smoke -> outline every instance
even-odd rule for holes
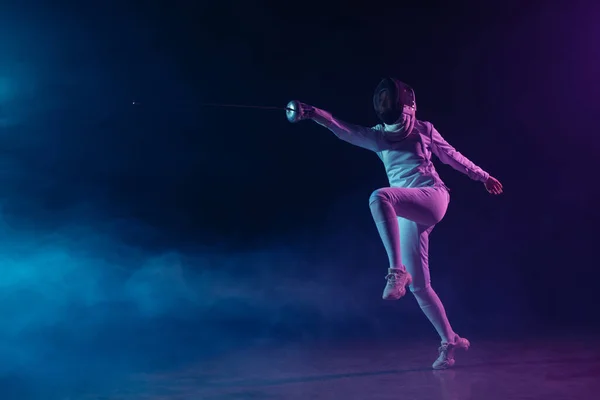
[[[318,265],[301,249],[274,243],[262,249],[240,252],[229,248],[184,250],[175,249],[155,251],[125,243],[116,230],[123,230],[124,222],[87,222],[82,227],[72,220],[53,230],[34,230],[16,223],[14,218],[6,218],[0,225],[0,343],[1,375],[33,376],[58,382],[67,382],[75,375],[83,373],[88,381],[102,370],[102,380],[141,369],[166,368],[175,364],[196,361],[204,356],[265,340],[278,340],[282,338],[314,338],[320,335],[340,335],[331,326],[343,327],[360,318],[369,319],[369,302],[361,301],[369,294],[349,296],[349,287],[355,286],[360,277],[340,273],[325,261]],[[140,222],[127,221],[130,231],[145,232]]]
[[[281,237],[253,248],[242,250],[226,243],[218,246],[149,245],[157,230],[138,220],[103,217],[81,204],[70,213],[62,213],[62,223],[50,223],[6,211],[15,207],[7,202],[0,219],[0,354],[0,376],[35,378],[36,385],[63,385],[71,391],[74,377],[85,387],[81,390],[119,380],[135,372],[173,368],[247,346],[284,340],[302,341],[390,335],[398,336],[424,332],[435,342],[435,334],[410,295],[406,301],[382,304],[380,296],[384,281],[386,258],[367,213],[350,221],[346,217],[348,205],[331,214],[318,234]],[[457,310],[465,300],[459,294],[473,288],[455,286],[460,278],[452,280],[457,269],[435,258],[435,285],[449,310]],[[459,325],[474,314],[464,309],[461,313],[453,312],[453,320]],[[364,203],[362,196],[356,196],[357,206]],[[510,315],[512,322],[519,319],[519,315]],[[344,199],[347,205],[356,199]],[[478,313],[490,312],[484,307]],[[460,261],[460,254],[452,257]],[[0,381],[0,392],[5,389]]]

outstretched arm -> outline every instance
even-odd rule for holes
[[[353,124],[342,121],[335,118],[329,112],[316,108],[311,119],[320,125],[326,127],[336,135],[340,139],[357,146],[377,152],[377,151],[381,150],[381,133],[373,128],[366,127]]]
[[[432,152],[444,163],[465,174],[474,180],[485,183],[486,190],[493,194],[501,194],[503,190],[502,184],[488,173],[468,159],[459,152],[445,140],[432,124],[431,127],[431,137],[432,141],[431,148]]]
[[[296,101],[291,101],[288,105],[287,110],[287,114],[289,122],[296,122],[308,119],[311,119],[320,125],[326,127],[331,131],[339,138],[347,142],[360,147],[377,152],[381,149],[382,142],[382,137],[380,132],[374,128],[370,128],[352,124],[334,118],[331,113],[307,104]]]
[[[431,127],[431,138],[432,142],[431,147],[432,152],[444,163],[465,174],[474,180],[484,182],[488,179],[490,175],[459,152],[445,140],[433,125]]]

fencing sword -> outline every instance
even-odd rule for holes
[[[289,101],[286,107],[274,106],[245,105],[239,104],[208,103],[200,103],[200,106],[207,107],[214,107],[237,108],[255,109],[268,110],[273,110],[286,111],[286,116],[289,122],[297,122],[302,119],[303,115],[301,103],[295,100]]]
[[[253,109],[286,111],[286,116],[289,122],[294,123],[306,118],[305,111],[306,106],[298,101],[292,100],[285,107],[277,106],[267,106],[255,105],[237,104],[215,103],[199,103],[198,105],[202,107],[238,108]],[[133,100],[132,105],[138,106],[142,103]]]

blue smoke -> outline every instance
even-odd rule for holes
[[[321,278],[315,279],[315,265],[297,250],[280,246],[252,252],[234,253],[229,249],[187,251],[169,250],[156,253],[123,243],[116,234],[99,222],[89,227],[76,226],[72,220],[53,232],[22,230],[14,223],[3,222],[0,228],[0,284],[1,306],[0,341],[1,373],[21,372],[46,374],[50,371],[72,373],[85,360],[87,367],[102,366],[119,358],[123,368],[134,368],[151,361],[163,365],[164,359],[149,360],[154,356],[176,357],[185,351],[195,358],[222,346],[230,347],[249,339],[265,339],[306,334],[314,335],[325,321],[332,323],[367,315],[368,308],[359,296],[349,297],[346,286],[361,278],[356,276],[349,280],[321,261]],[[128,222],[134,229],[136,223]]]

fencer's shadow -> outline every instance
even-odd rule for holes
[[[279,379],[249,380],[245,380],[214,383],[205,382],[202,384],[216,387],[265,387],[270,386],[300,383],[321,382],[342,379],[372,377],[423,372],[441,372],[432,370],[431,367],[421,367],[423,368],[399,369],[361,372],[320,375],[316,376]],[[482,367],[488,370],[492,370],[498,367],[505,367],[531,365],[550,365],[573,364],[581,365],[584,364],[600,364],[600,357],[594,358],[570,358],[543,360],[526,361],[518,362],[513,361],[469,364],[454,367],[451,371],[468,371],[474,369],[481,371]]]

